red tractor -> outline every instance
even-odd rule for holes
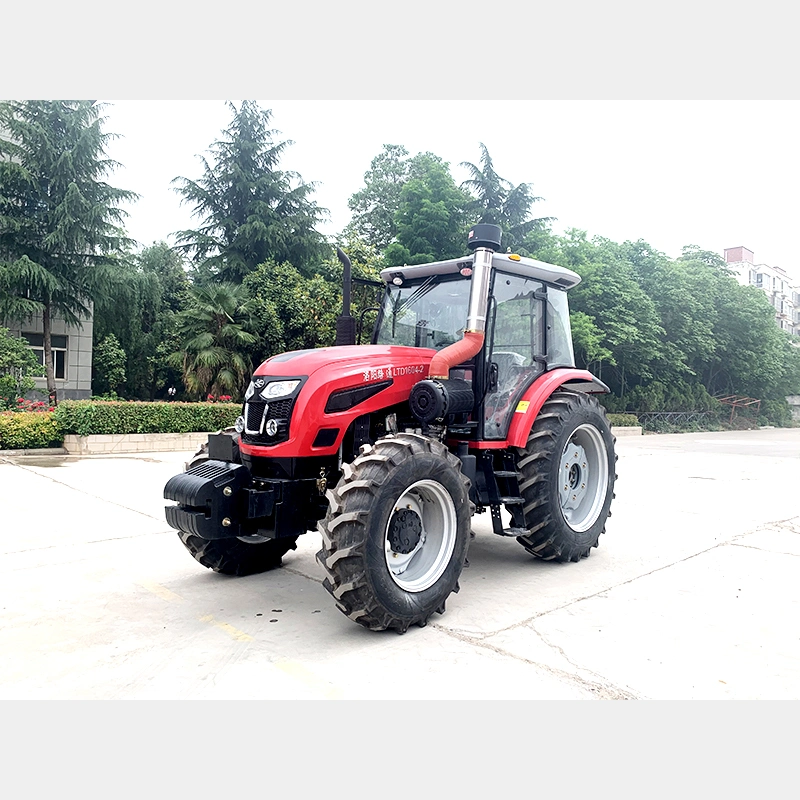
[[[319,529],[323,545],[316,557],[327,575],[323,584],[345,616],[373,630],[395,629],[403,634],[412,624],[423,626],[457,588],[471,536],[471,515],[489,510],[495,534],[515,538],[529,554],[544,560],[579,561],[597,545],[609,514],[615,479],[614,440],[604,411],[593,395],[609,391],[600,380],[574,365],[566,291],[581,279],[568,269],[500,251],[500,228],[480,223],[468,233],[472,256],[381,271],[385,289],[370,345],[355,345],[356,320],[350,315],[350,264],[344,253],[344,310],[337,322],[337,346],[284,353],[265,360],[253,374],[235,430],[210,435],[205,452],[165,485],[166,517],[196,561],[215,571],[239,576],[275,568],[304,532]],[[504,507],[511,519],[507,528],[500,511]]]

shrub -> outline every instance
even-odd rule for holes
[[[54,413],[28,412],[2,412],[0,416],[0,449],[27,449],[60,446],[63,441],[63,431]]]
[[[632,426],[639,426],[640,424],[637,417],[633,414],[609,413],[607,416],[610,425],[615,426],[629,427]]]
[[[208,403],[114,401],[62,401],[54,413],[65,434],[87,435],[110,434],[211,432],[233,425],[242,408],[237,404],[217,402]]]
[[[758,421],[749,417],[736,415],[731,422],[724,425],[728,429],[737,431],[757,429],[759,426]]]
[[[22,397],[18,397],[16,401],[15,407],[9,410],[17,412],[48,413],[55,410],[54,406],[52,406],[47,402],[43,401],[31,400]]]

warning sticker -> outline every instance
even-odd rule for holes
[[[531,401],[524,400],[519,402],[515,410],[515,413],[525,413],[528,409]]]

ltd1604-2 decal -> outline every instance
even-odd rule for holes
[[[363,373],[363,381],[367,382],[399,377],[407,375],[420,374],[424,373],[426,368],[422,365],[411,365],[409,366],[388,366],[381,368],[366,370]]]

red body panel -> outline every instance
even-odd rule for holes
[[[241,452],[254,456],[279,458],[332,455],[337,452],[347,428],[355,418],[407,400],[414,384],[427,377],[430,361],[436,353],[435,349],[379,345],[340,346],[280,355],[263,362],[254,373],[254,377],[308,377],[295,403],[288,440],[272,446],[250,445],[240,441]],[[392,379],[392,385],[349,410],[330,413],[324,411],[329,395],[336,390],[361,387],[387,380]],[[335,444],[325,447],[311,447],[321,428],[339,428]]]

